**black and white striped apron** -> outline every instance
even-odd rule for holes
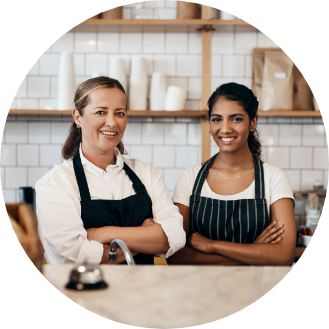
[[[197,176],[190,199],[190,230],[189,234],[196,232],[212,240],[217,240],[234,242],[239,243],[252,243],[270,223],[266,204],[264,182],[264,171],[262,161],[253,154],[255,174],[255,199],[229,200],[220,200],[203,197],[201,195],[201,191],[209,170],[217,155],[217,153],[203,165]]]

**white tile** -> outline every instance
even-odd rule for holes
[[[49,168],[47,167],[37,167],[35,168],[28,168],[28,186],[35,188],[35,183],[45,175],[49,170]]]
[[[307,170],[303,170],[302,173],[301,186],[301,190],[303,191],[308,190],[312,190],[315,182],[318,181],[324,181],[323,172],[324,171]]]
[[[136,145],[140,145],[141,143],[141,134],[142,124],[140,123],[128,123],[123,137],[123,142],[126,144]]]
[[[169,8],[177,8],[177,1],[173,0],[166,0],[166,7]]]
[[[7,122],[6,125],[6,143],[27,143],[27,122]]]
[[[167,168],[171,168],[175,167],[175,147],[173,146],[155,146],[153,152],[154,150],[154,166],[157,167]]]
[[[312,148],[308,148],[304,147],[305,148],[297,147],[292,147],[290,151],[290,167],[293,169],[311,169],[312,167]]]
[[[110,63],[112,59],[117,58],[122,58],[124,60],[125,68],[125,72],[128,77],[130,74],[130,55],[126,54],[127,55],[122,54],[118,55],[120,54],[114,55],[110,54],[109,57],[108,67],[110,67]],[[108,72],[109,76],[111,76],[111,72]]]
[[[196,77],[200,76],[199,67],[199,59],[198,55],[177,55],[177,76]]]
[[[23,187],[27,185],[27,170],[26,168],[8,167],[7,167],[5,171],[5,187],[8,189],[16,189],[20,187]]]
[[[58,76],[60,59],[61,55],[59,54],[43,54],[39,60],[40,64],[39,65],[40,71],[40,75],[44,75],[48,76],[50,75],[54,76]]]
[[[201,54],[202,50],[202,43],[201,34],[199,33],[189,33],[188,38],[188,52],[191,54]]]
[[[170,76],[176,76],[176,59],[175,55],[154,55],[154,71],[157,72],[161,72],[165,73],[167,77]]]
[[[277,125],[262,125],[258,124],[257,127],[260,136],[261,144],[265,146],[272,146],[279,145],[279,126]]]
[[[157,13],[159,14],[157,15],[159,18],[160,19],[176,19],[177,17],[177,13],[176,9],[172,8],[159,8]]]
[[[120,52],[123,53],[141,53],[142,51],[142,34],[140,33],[124,33],[120,34]]]
[[[85,74],[88,76],[91,76],[97,73],[97,75],[104,75],[108,72],[107,63],[107,55],[103,54],[87,54],[86,57],[86,70]]]
[[[303,125],[303,128],[302,145],[311,146],[324,146],[325,132],[324,126],[320,124],[316,125]]]
[[[165,144],[168,145],[186,145],[187,137],[187,126],[188,125],[179,123],[180,124],[175,123],[177,124],[166,124],[165,131]]]
[[[278,123],[283,124],[287,124],[291,123],[291,118],[289,117],[268,117],[268,121],[269,123],[278,124]]]
[[[16,109],[38,109],[38,100],[36,99],[17,99],[16,102]]]
[[[26,98],[27,96],[27,78],[24,78],[24,79],[21,84],[15,96],[15,98]]]
[[[278,47],[272,40],[262,33],[260,32],[258,33],[257,34],[257,47],[263,47],[267,48],[272,47]]]
[[[239,84],[241,84],[245,86],[250,89],[252,89],[252,78],[234,78],[233,81]]]
[[[215,77],[217,78],[212,78],[211,81],[211,88],[212,92],[214,91],[223,84],[229,83],[233,81],[233,79],[232,77],[224,78],[219,78]]]
[[[198,122],[198,124],[194,123],[196,124],[188,124],[188,128],[187,130],[188,134],[187,139],[187,144],[190,145],[194,145],[198,146],[201,145],[201,126]]]
[[[165,8],[165,0],[161,0],[157,1],[148,1],[144,2],[145,9],[146,8],[155,8],[159,7],[161,8]]]
[[[152,163],[152,146],[141,146],[135,145],[130,147],[130,157],[138,159],[143,162]]]
[[[165,169],[164,172],[164,181],[166,186],[169,191],[173,191],[174,189],[179,176],[182,171],[182,169]]]
[[[280,129],[279,136],[280,134],[279,141],[280,145],[290,146],[299,146],[301,145],[302,131],[302,126],[300,125],[296,125],[291,124],[287,125],[279,125]]]
[[[132,19],[132,17],[131,8],[125,8],[124,6],[123,11],[123,19]]]
[[[272,165],[276,166],[280,168],[289,168],[289,149],[288,147],[284,147],[278,148],[280,147],[274,147],[270,146],[272,147],[267,147],[267,157],[268,161],[267,162]]]
[[[74,52],[77,53],[95,53],[96,51],[96,33],[75,33],[74,48]]]
[[[166,79],[167,87],[170,86],[176,86],[184,89],[185,90],[189,89],[188,88],[188,78],[184,78],[168,77]]]
[[[194,165],[198,163],[198,147],[196,146],[177,146],[176,149],[176,167],[181,168],[185,168],[189,166]]]
[[[51,77],[50,80],[50,98],[52,98],[56,99],[58,96],[58,78],[56,77]]]
[[[327,189],[328,183],[328,170],[327,170],[325,171],[324,172],[324,179],[323,180],[324,184],[324,188]]]
[[[17,145],[17,165],[20,166],[38,166],[39,162],[39,152],[38,145],[19,145],[21,144]]]
[[[2,144],[1,149],[1,158],[0,165],[3,166],[15,166],[16,164],[16,145],[8,145]]]
[[[52,52],[73,52],[74,46],[74,34],[72,33],[66,33],[55,42],[52,46]]]
[[[49,98],[50,94],[50,86],[49,77],[29,77],[28,80],[28,97],[31,98]]]
[[[219,151],[219,149],[217,145],[211,145],[211,157],[218,153]]]
[[[311,117],[291,117],[291,123],[304,124],[313,124],[313,118]]]
[[[301,189],[301,180],[300,182],[301,175],[300,171],[296,170],[285,170],[285,172],[287,175],[289,179],[291,186],[291,187],[294,192],[296,191],[300,191]]]
[[[164,53],[165,45],[165,34],[163,33],[145,33],[143,34],[142,43],[143,53],[160,53],[160,54]]]
[[[100,53],[119,53],[119,33],[98,33],[97,36],[97,52]]]
[[[244,55],[223,55],[223,77],[244,77],[245,73],[244,62]]]
[[[212,54],[233,54],[234,50],[234,33],[213,33],[212,36]]]
[[[253,49],[258,46],[257,45],[257,33],[253,32],[251,33],[235,33],[235,53],[238,54],[252,54]]]
[[[315,147],[313,150],[314,154],[313,161],[313,168],[316,169],[324,169],[328,170],[328,149],[327,147],[319,148]]]
[[[188,34],[186,33],[167,33],[166,36],[166,53],[175,54],[185,54],[187,53],[188,45]]]
[[[162,145],[164,142],[164,124],[160,123],[143,123],[142,130],[142,144],[145,145]]]
[[[4,183],[5,179],[5,169],[4,167],[0,167],[1,179],[1,185],[3,188],[5,181]]]
[[[31,68],[27,75],[29,76],[34,75],[38,75],[39,73],[39,60],[37,60]]]
[[[48,122],[29,122],[28,125],[28,143],[35,144],[49,144],[50,140],[50,123]]]
[[[245,76],[249,78],[252,78],[252,72],[253,68],[252,59],[252,55],[245,55]]]
[[[201,95],[202,85],[201,78],[189,78],[188,93],[188,99],[191,100],[199,100],[201,99]]]
[[[64,144],[64,143],[68,136],[70,127],[71,126],[71,122],[51,122],[51,143],[54,144]]]
[[[39,107],[37,107],[41,110],[56,110],[58,107],[58,103],[57,99],[40,99],[39,102]]]
[[[14,190],[2,190],[3,196],[3,200],[4,198],[5,203],[16,203],[16,191]]]
[[[54,166],[55,164],[59,164],[58,165],[62,163],[62,158],[61,153],[62,149],[61,145],[40,145],[40,166]]]
[[[12,102],[11,107],[10,105],[10,109],[16,109],[16,101],[15,98]],[[8,116],[7,119],[8,121]]]
[[[221,55],[212,55],[211,60],[211,73],[212,77],[221,77],[222,75],[222,59]]]

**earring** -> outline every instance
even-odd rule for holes
[[[210,130],[209,133],[211,135],[212,135]]]

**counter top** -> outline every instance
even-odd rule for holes
[[[239,311],[257,300],[273,288],[290,271],[291,267],[265,267],[243,266],[238,267],[210,266],[112,266],[104,265],[100,266],[105,280],[110,285],[106,289],[94,291],[75,291],[66,289],[65,285],[68,281],[72,265],[43,265],[43,274],[52,284],[73,301],[85,308],[101,316],[119,322],[135,326],[159,328],[195,326],[217,320]]]

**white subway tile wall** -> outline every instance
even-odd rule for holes
[[[167,85],[175,85],[187,90],[186,109],[200,110],[201,72],[201,33],[67,33],[55,42],[33,66],[21,85],[12,104],[12,108],[21,109],[55,109],[57,105],[57,79],[60,54],[63,51],[73,52],[77,85],[96,74],[110,75],[110,61],[114,58],[123,58],[125,62],[126,74],[129,78],[132,55],[137,55],[146,57],[149,81],[153,71],[165,72]],[[2,144],[0,165],[3,194],[6,202],[17,202],[18,187],[27,185],[31,186],[56,164],[62,163],[61,150],[72,120],[69,116],[34,116],[10,115],[7,120]],[[258,125],[263,147],[263,159],[286,170],[294,191],[312,187],[315,180],[321,179],[327,187],[328,173],[328,154],[325,131],[321,118],[270,118],[260,117]],[[196,118],[154,117],[130,117],[123,141],[128,152],[127,158],[135,158],[154,164],[162,175],[171,194],[182,168],[201,162],[201,135],[200,120]],[[246,33],[225,32],[212,34],[212,90],[224,83],[233,81],[244,84],[250,88],[252,80],[252,48],[257,47],[278,47],[275,43],[260,32]],[[144,2],[143,7],[149,9],[153,18],[168,19],[176,18],[176,1],[163,0]],[[124,18],[133,18],[135,4],[124,5]],[[211,155],[219,152],[216,144],[211,141]]]

